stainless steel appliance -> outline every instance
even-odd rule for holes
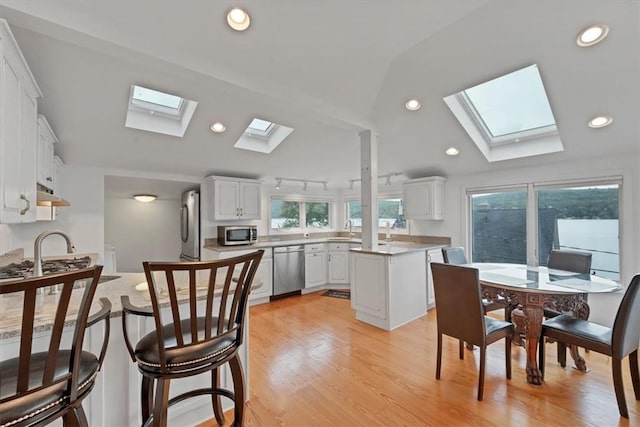
[[[296,246],[275,247],[273,255],[273,295],[270,299],[275,299],[286,296],[296,294],[300,294],[305,282],[304,245],[294,245]]]
[[[180,215],[180,226],[181,232],[182,248],[180,258],[187,261],[193,261],[200,260],[200,217],[199,194],[196,190],[192,190],[182,193],[182,203]]]
[[[254,244],[257,240],[257,226],[253,225],[236,225],[232,226],[218,226],[218,244],[225,246]]]

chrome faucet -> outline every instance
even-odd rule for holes
[[[42,243],[45,238],[51,235],[59,235],[63,237],[66,241],[67,245],[67,253],[74,253],[75,248],[70,237],[62,231],[58,230],[52,230],[43,232],[36,237],[34,245],[34,276],[38,277],[43,275],[42,266],[42,254],[41,256]]]
[[[345,228],[347,228],[348,226],[349,232],[349,237],[353,237],[354,233],[352,231],[352,219],[351,221],[350,219],[346,221]]]

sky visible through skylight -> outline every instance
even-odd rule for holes
[[[173,109],[179,109],[183,98],[173,95],[138,86],[136,85],[133,92],[133,99],[162,106]]]
[[[250,129],[255,130],[262,132],[266,132],[267,130],[272,124],[271,122],[256,118],[254,118],[250,124],[249,127]]]
[[[473,106],[493,137],[498,137],[519,132],[555,125],[555,121],[537,66],[533,65],[525,68],[486,82],[464,91]]]

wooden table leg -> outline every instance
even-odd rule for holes
[[[523,306],[523,310],[526,317],[526,345],[527,361],[526,366],[527,382],[531,384],[538,385],[542,385],[542,376],[537,362],[538,344],[541,332],[541,327],[543,319],[543,314],[542,299],[537,294],[527,294],[527,303]]]

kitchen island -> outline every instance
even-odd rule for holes
[[[375,249],[354,248],[350,250],[351,289],[352,293],[351,304],[356,313],[356,319],[385,330],[392,330],[420,317],[427,313],[428,284],[426,251],[444,246],[436,244],[422,244],[402,242],[383,242]]]
[[[146,280],[144,273],[118,273],[103,278],[113,278],[99,284],[96,292],[92,313],[98,310],[100,297],[107,297],[112,303],[110,336],[105,360],[94,389],[83,404],[90,426],[132,426],[141,424],[140,391],[141,375],[130,358],[125,346],[121,323],[122,309],[119,296],[128,295],[132,304],[150,309],[151,304],[148,292],[144,287]],[[20,297],[2,296],[0,300],[0,360],[15,357],[20,339],[19,321],[21,309]],[[211,399],[190,399],[173,406],[169,412],[169,425],[194,425],[213,417]],[[46,351],[45,337],[51,328],[53,314],[51,301],[58,296],[45,294],[39,297],[34,334],[34,351]],[[152,318],[130,316],[128,325],[131,341],[134,343],[155,328]],[[172,382],[171,391],[173,395],[192,389],[210,386],[210,374],[202,375]],[[84,348],[95,353],[99,353],[103,335],[103,323],[99,322],[87,331]],[[248,353],[248,331],[245,331],[245,342],[239,353],[244,368],[248,396],[249,376]],[[233,389],[230,373],[226,366],[221,375],[222,386]],[[71,339],[73,330],[71,322],[63,334],[63,342]],[[229,399],[222,399],[224,411],[231,409],[233,405]],[[179,300],[187,301],[189,293],[179,293]],[[254,281],[252,289],[259,288],[262,283]],[[204,306],[204,295],[198,296]],[[79,297],[74,301],[77,308]]]

